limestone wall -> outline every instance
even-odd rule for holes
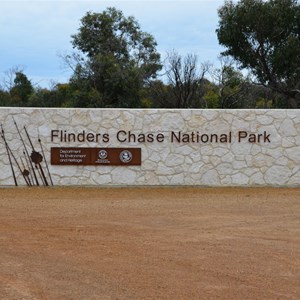
[[[24,147],[16,129],[13,117],[18,127],[29,153],[33,151],[24,129],[25,125],[36,152],[42,153],[41,144],[43,149],[53,184],[57,186],[64,185],[182,185],[205,186],[300,186],[300,110],[153,110],[79,109],[34,109],[0,108],[0,118],[4,131],[7,144],[19,163],[21,169],[30,169],[24,153]],[[136,166],[88,165],[51,165],[50,150],[54,147],[141,148],[141,165]],[[5,142],[0,137],[0,186],[15,185]],[[27,185],[13,158],[11,158],[18,185]],[[44,159],[41,164],[50,185],[50,180]]]

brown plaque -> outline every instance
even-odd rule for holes
[[[137,165],[141,165],[141,148],[79,148],[81,147],[74,148],[66,147],[62,148],[58,147],[51,147],[51,164],[54,165],[109,165],[120,166]]]

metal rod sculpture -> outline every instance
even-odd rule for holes
[[[1,136],[4,141],[6,147],[7,155],[8,155],[9,161],[11,168],[15,184],[15,186],[18,186],[17,179],[16,180],[15,172],[13,167],[11,158],[9,148],[5,138],[5,136],[2,124],[1,125]]]
[[[35,167],[39,175],[42,180],[44,186],[46,186],[46,184],[44,180],[43,176],[37,164],[35,164]]]
[[[38,170],[44,185],[46,186],[50,186],[49,185],[47,181],[46,177],[42,168],[41,163],[43,159],[43,157],[39,152],[35,151],[35,149],[29,135],[25,126],[24,125],[24,129],[30,144],[32,149],[32,152],[30,156],[31,160],[35,165]]]
[[[1,124],[2,130],[2,136],[4,139],[6,146],[7,149],[11,156],[14,160],[20,173],[21,173],[25,181],[28,186],[30,185],[27,178],[27,171],[26,173],[27,169],[25,172],[25,168],[22,172],[22,170],[19,163],[18,162],[15,156],[9,146],[5,138],[3,127]],[[15,179],[15,176],[14,177]]]
[[[32,172],[29,171],[30,169],[30,162],[27,155],[26,156],[25,150],[23,150],[23,154],[25,158],[26,164],[28,169],[26,170],[28,170],[31,180],[32,184],[30,185],[34,185],[34,181],[33,177]]]
[[[13,117],[13,119],[14,123],[19,135],[24,147],[24,149],[26,153],[26,156],[24,153],[27,162],[28,164],[28,160],[30,165],[30,166],[34,176],[35,181],[37,186],[39,186],[39,182],[37,177],[36,174],[35,170],[29,155],[27,148],[20,132],[16,122],[15,121]],[[32,179],[33,181],[33,178]]]
[[[25,126],[24,127],[25,132],[33,152],[31,154],[30,156],[25,143],[17,124],[13,118],[14,123],[20,138],[24,147],[23,153],[24,157],[20,157],[21,163],[19,163],[12,150],[9,146],[7,142],[2,123],[0,134],[5,144],[6,150],[14,180],[15,186],[18,186],[17,178],[13,162],[14,162],[21,175],[22,175],[27,185],[27,186],[40,185],[37,175],[40,176],[41,181],[44,186],[49,186],[48,182],[41,164],[44,159],[45,164],[52,186],[54,185],[52,179],[47,161],[45,155],[41,140],[38,132],[38,140],[41,150],[42,154],[36,151],[33,144],[31,139]]]
[[[32,186],[30,178],[30,174],[29,170],[27,170],[24,164],[22,157],[21,158],[21,162],[23,166],[23,170],[22,175],[23,173],[24,178],[27,178],[28,185],[31,186]]]
[[[53,185],[53,183],[51,175],[49,169],[48,165],[44,152],[42,145],[41,140],[39,136],[39,133],[38,136],[38,142],[39,142],[43,157],[46,167],[51,183],[52,187]]]
[[[26,174],[25,170],[22,171],[22,170],[15,156],[10,148],[8,147],[9,150],[19,170],[19,171],[22,175],[27,185],[29,186],[29,183],[25,174]]]

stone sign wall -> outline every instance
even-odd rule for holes
[[[181,185],[204,186],[300,186],[300,110],[182,110],[76,109],[44,109],[0,108],[0,118],[2,126],[0,141],[0,186],[15,185],[22,186],[41,185],[45,186],[82,185],[112,186],[127,185]]]

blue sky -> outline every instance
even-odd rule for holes
[[[198,55],[200,63],[209,61],[217,65],[217,58],[222,50],[218,43],[215,32],[218,22],[217,9],[224,4],[224,0],[199,0],[195,1],[183,0],[172,1],[168,0],[158,1],[154,0],[150,1],[127,1],[123,0],[109,1],[42,1],[0,1],[0,78],[4,76],[4,72],[15,66],[22,66],[26,75],[36,84],[49,88],[51,80],[58,82],[66,82],[72,73],[63,67],[63,63],[58,54],[72,52],[71,35],[76,33],[80,25],[80,20],[87,11],[100,12],[112,5],[123,12],[127,16],[132,15],[139,21],[142,30],[151,33],[155,38],[158,44],[158,50],[164,59],[167,52],[174,49],[181,54],[194,53]]]

